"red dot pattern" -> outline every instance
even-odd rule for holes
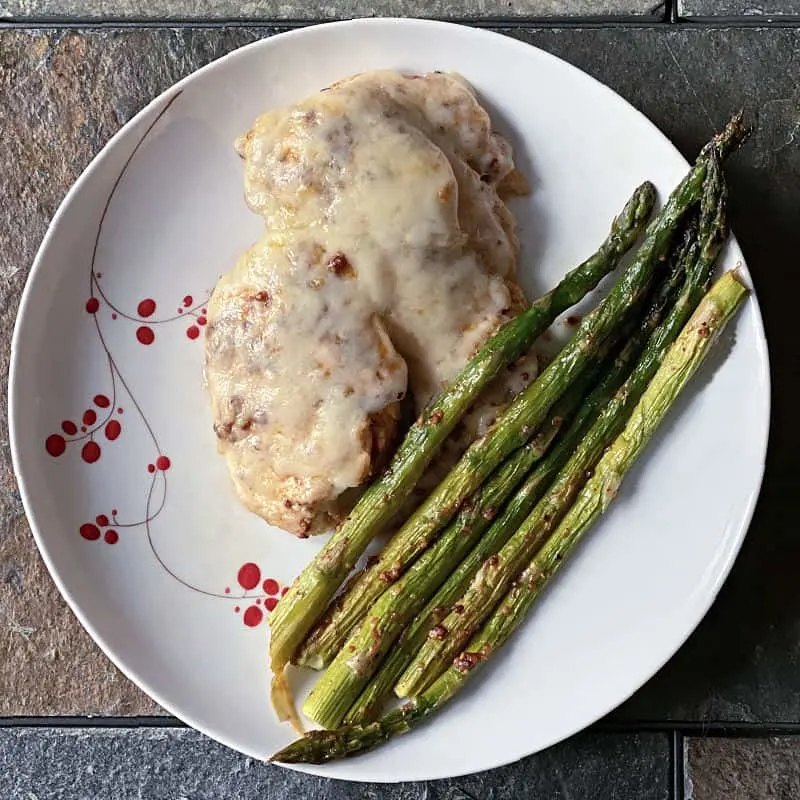
[[[265,596],[246,596],[242,598],[252,603],[244,610],[243,621],[247,627],[257,627],[265,618],[265,614],[273,611],[278,604],[280,597],[288,591],[288,586],[282,587],[279,581],[273,578],[265,578],[262,583],[261,577],[262,573],[260,568],[255,562],[248,562],[241,566],[236,577],[240,587],[246,592],[259,588],[263,591]],[[228,595],[232,590],[229,586],[224,588],[224,594]],[[233,608],[235,613],[240,613],[240,605]]]
[[[248,591],[253,589],[259,584],[261,576],[260,568],[254,563],[248,562],[239,569],[237,576],[237,581],[242,588]]]
[[[88,441],[83,447],[81,453],[82,459],[87,463],[94,463],[101,457],[101,449],[97,443],[93,441]]]
[[[140,326],[136,332],[136,337],[139,342],[144,345],[151,345],[155,340],[155,332],[148,326]]]
[[[137,311],[140,317],[149,317],[156,311],[156,302],[150,298],[146,298],[139,303],[137,307]]]
[[[48,436],[45,442],[46,451],[53,457],[59,457],[66,451],[66,442],[63,436],[57,434],[53,434]]]
[[[108,528],[103,535],[100,529],[109,525],[109,519],[105,514],[99,514],[95,519],[95,523],[89,522],[85,523],[79,527],[79,532],[82,538],[88,541],[96,541],[102,538],[104,542],[110,545],[116,544],[119,540],[119,536],[118,531]]]
[[[250,606],[244,611],[243,620],[244,624],[249,627],[255,627],[259,625],[263,618],[263,611],[256,606]]]
[[[92,541],[100,538],[100,531],[98,527],[91,523],[87,523],[80,526],[79,531],[80,534],[84,539]]]

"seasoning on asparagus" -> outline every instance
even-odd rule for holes
[[[670,347],[702,297],[719,250],[727,235],[726,212],[727,191],[719,162],[713,153],[710,157],[701,207],[698,247],[688,246],[686,257],[694,259],[686,267],[686,281],[673,307],[662,324],[654,330],[636,367],[580,443],[546,495],[499,552],[487,559],[458,603],[461,608],[451,613],[438,624],[443,635],[427,639],[394,688],[399,697],[415,696],[431,685],[463,648],[507,591],[511,583],[550,534],[570,507],[574,498],[599,460],[604,450],[619,433]]]
[[[735,271],[726,273],[703,299],[667,355],[633,412],[624,430],[601,459],[594,473],[559,526],[460,657],[417,699],[369,724],[344,726],[328,731],[313,731],[274,755],[271,760],[286,763],[321,763],[358,754],[374,748],[395,736],[409,731],[452,699],[466,683],[470,676],[500,648],[520,625],[549,582],[599,516],[606,512],[618,491],[624,476],[637,459],[674,402],[727,324],[749,293]]]
[[[295,663],[310,666],[329,663],[376,599],[434,539],[463,503],[509,453],[523,444],[543,420],[548,409],[594,356],[601,342],[619,324],[625,313],[648,289],[662,261],[666,260],[675,231],[687,213],[700,201],[710,156],[723,157],[736,148],[749,132],[738,115],[702,151],[695,165],[672,193],[661,212],[648,225],[645,238],[632,262],[604,300],[581,323],[573,339],[550,365],[518,396],[498,419],[486,435],[475,441],[442,481],[384,548],[375,564],[349,583],[347,591],[335,603],[300,650]]]
[[[391,695],[393,687],[426,639],[428,634],[456,604],[484,560],[500,549],[519,526],[544,493],[577,446],[601,409],[610,399],[627,375],[645,343],[671,304],[684,274],[684,266],[696,236],[696,226],[687,230],[684,244],[674,257],[668,280],[661,285],[642,321],[629,338],[623,334],[624,345],[598,383],[586,397],[566,432],[560,437],[555,446],[530,474],[503,511],[479,541],[403,632],[375,675],[343,718],[346,725],[371,721],[378,716],[386,699]],[[411,567],[412,572],[425,560],[427,552]]]
[[[496,515],[498,510],[534,465],[543,458],[567,418],[573,415],[599,372],[599,368],[588,368],[550,411],[550,420],[538,435],[510,456],[462,508],[443,534],[400,579],[380,596],[361,625],[357,627],[307,698],[302,709],[305,715],[325,727],[334,727],[339,724],[408,622],[419,610],[481,537]]]
[[[609,236],[596,253],[572,271],[551,291],[532,304],[524,313],[505,324],[461,371],[448,388],[432,401],[406,435],[388,467],[365,492],[351,513],[320,552],[295,581],[270,616],[270,660],[277,679],[273,692],[273,700],[282,719],[289,713],[289,695],[281,673],[371,540],[385,529],[411,492],[441,444],[488,383],[505,367],[525,352],[558,315],[576,303],[597,285],[603,277],[613,270],[643,230],[655,201],[655,188],[647,181],[638,188],[613,224]]]

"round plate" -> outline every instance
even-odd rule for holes
[[[633,187],[649,177],[665,196],[688,168],[680,154],[642,115],[601,84],[555,57],[501,35],[447,24],[412,20],[361,20],[306,28],[247,46],[186,78],[149,105],[115,136],[75,184],[52,222],[26,286],[14,337],[10,397],[12,449],[23,498],[40,550],[59,588],[87,630],[119,668],[169,711],[232,748],[262,759],[293,739],[291,729],[276,722],[268,701],[267,616],[277,597],[321,545],[321,539],[302,541],[267,525],[237,504],[216,446],[200,371],[205,302],[217,278],[257,236],[263,225],[242,200],[242,166],[231,144],[263,110],[298,100],[340,78],[372,68],[459,71],[475,86],[533,186],[532,196],[515,204],[523,242],[522,279],[531,294],[540,293],[596,248]],[[495,767],[547,747],[599,719],[643,684],[675,652],[709,608],[742,542],[759,490],[768,433],[769,371],[762,322],[753,296],[725,339],[625,485],[619,501],[564,570],[516,639],[452,706],[418,731],[362,758],[308,771],[355,780],[399,781],[439,778]],[[735,241],[726,249],[726,267],[742,259]]]

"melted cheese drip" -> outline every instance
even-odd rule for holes
[[[250,208],[266,220],[266,233],[219,282],[209,304],[205,369],[219,443],[242,501],[265,519],[302,535],[336,518],[338,498],[367,479],[377,457],[390,446],[400,401],[411,387],[418,410],[449,380],[510,313],[514,302],[508,281],[513,277],[518,246],[511,216],[498,194],[498,185],[513,172],[509,145],[491,131],[489,118],[466,84],[456,77],[437,73],[413,79],[394,72],[372,72],[344,81],[295,106],[266,113],[236,145],[245,160],[245,197]]]

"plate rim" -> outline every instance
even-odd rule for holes
[[[240,46],[183,77],[152,99],[112,135],[72,184],[49,223],[28,274],[20,299],[11,340],[7,403],[11,458],[23,508],[36,545],[52,580],[80,624],[112,664],[142,691],[172,715],[213,740],[263,762],[265,755],[243,750],[226,736],[221,736],[193,714],[181,711],[117,658],[72,595],[56,567],[43,534],[36,521],[34,489],[29,483],[24,464],[25,444],[19,441],[15,419],[24,401],[19,395],[17,376],[22,322],[32,303],[37,277],[43,271],[46,254],[64,215],[91,175],[122,139],[165,101],[224,62],[230,62],[253,50],[269,46],[277,39],[301,38],[311,30],[337,28],[422,27],[472,36],[476,39],[501,38],[507,47],[533,49],[543,58],[559,63],[559,68],[579,73],[582,79],[591,81],[611,102],[618,103],[640,117],[659,140],[671,148],[688,168],[689,164],[672,142],[644,113],[606,84],[568,61],[534,45],[492,29],[462,23],[410,17],[367,17],[303,25]],[[664,667],[682,647],[704,619],[729,575],[749,531],[762,489],[772,425],[772,371],[763,317],[751,274],[743,257],[740,266],[752,291],[749,300],[753,307],[757,346],[765,368],[763,387],[766,422],[759,460],[753,463],[754,488],[739,523],[736,539],[703,600],[698,606],[685,633],[649,676],[632,686],[625,696],[607,705],[601,713],[555,739],[547,747],[551,747],[589,727],[625,702]],[[279,765],[299,772],[339,780],[392,783],[410,780],[400,775],[385,779],[359,775],[356,760],[354,774],[345,777],[328,773],[324,765]],[[548,748],[529,748],[524,745],[484,769],[494,769],[510,764]],[[427,772],[411,780],[420,781],[454,778],[474,773],[474,769],[466,767],[462,771]],[[730,240],[738,244],[733,232]]]

